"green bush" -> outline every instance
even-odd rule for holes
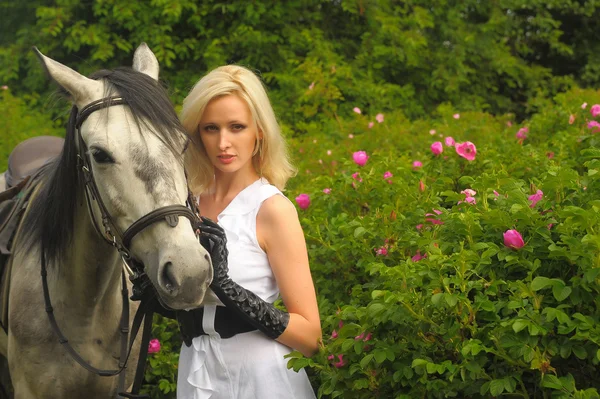
[[[600,258],[599,139],[587,125],[593,118],[589,107],[600,102],[600,92],[576,90],[558,96],[522,125],[511,124],[511,115],[495,117],[479,112],[461,113],[456,120],[450,107],[439,107],[437,120],[406,123],[402,116],[386,115],[384,122],[365,128],[373,116],[355,115],[345,129],[303,138],[295,149],[296,154],[311,153],[300,161],[300,174],[288,189],[290,199],[303,192],[311,195],[311,207],[301,211],[323,323],[324,343],[321,353],[309,360],[295,352],[290,363],[294,368],[309,367],[321,397],[364,398],[464,397],[597,398],[600,385],[596,377],[600,358],[600,312],[598,308]],[[451,136],[458,142],[471,141],[477,146],[477,157],[470,163],[447,145],[439,156],[432,155],[430,143]],[[508,248],[503,242],[503,233],[516,228],[526,243],[521,249]],[[352,162],[352,153],[361,149],[370,155],[365,167]],[[465,189],[475,190],[475,204],[465,202]],[[542,189],[543,197],[534,206],[529,197]],[[523,127],[529,128],[522,143],[514,136]],[[422,168],[412,168],[414,159],[422,162]]]
[[[15,146],[24,140],[34,136],[49,135],[64,136],[64,130],[55,126],[54,122],[45,114],[39,111],[40,107],[33,98],[28,102],[20,98],[13,96],[9,88],[0,89],[0,115],[2,115],[2,134],[0,134],[0,174],[6,169],[9,154]]]

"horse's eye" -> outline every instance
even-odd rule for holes
[[[114,161],[112,157],[105,151],[97,148],[93,148],[91,152],[93,157],[96,162],[101,164],[114,163]]]

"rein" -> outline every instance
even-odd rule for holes
[[[129,295],[124,269],[121,274],[122,288],[121,292],[123,305],[120,323],[120,354],[118,368],[111,370],[99,369],[86,362],[72,346],[62,332],[55,319],[47,282],[47,266],[44,248],[41,252],[41,273],[45,305],[51,326],[59,339],[59,343],[63,345],[72,358],[85,369],[101,377],[110,377],[119,375],[117,397],[138,398],[146,397],[137,395],[141,386],[154,310],[160,300],[153,289],[149,279],[145,272],[143,263],[135,258],[130,251],[131,241],[137,234],[153,224],[165,220],[170,227],[177,226],[180,215],[188,218],[194,227],[199,221],[196,204],[188,190],[187,206],[177,204],[165,206],[154,210],[138,219],[122,233],[108,211],[101,197],[93,175],[87,147],[81,135],[81,124],[95,111],[118,105],[128,105],[122,98],[113,96],[104,98],[88,104],[78,114],[76,106],[72,111],[67,134],[76,134],[79,146],[78,151],[78,168],[83,178],[87,205],[95,230],[104,240],[118,250],[133,286],[132,300],[141,300],[140,305],[134,317],[130,339],[129,335]],[[125,369],[143,319],[144,323],[140,353],[132,393],[125,393]],[[101,214],[104,233],[99,229],[92,207],[92,201],[96,201]],[[168,309],[164,304],[160,305]]]

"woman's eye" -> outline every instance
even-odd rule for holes
[[[246,127],[243,125],[235,124],[237,125],[233,125],[232,127],[234,131],[239,131],[244,129]]]
[[[210,126],[206,126],[202,129],[205,131],[209,132],[213,132],[218,131],[218,129],[217,127],[213,125],[208,125]]]
[[[106,151],[99,149],[96,148],[91,151],[93,157],[96,162],[101,164],[114,163],[113,159]]]

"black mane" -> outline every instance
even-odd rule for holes
[[[80,177],[78,172],[75,127],[75,122],[78,111],[75,105],[71,111],[66,133],[64,146],[61,155],[44,168],[42,186],[30,205],[29,210],[20,235],[25,241],[25,247],[31,249],[34,244],[39,243],[48,263],[57,263],[64,259],[64,254],[73,239],[74,214],[79,201],[84,200]],[[113,70],[101,70],[92,74],[90,78],[104,81],[106,89],[104,96],[118,95],[123,98],[130,108],[138,127],[144,126],[149,127],[183,163],[181,136],[186,134],[176,114],[166,91],[159,82],[144,74],[128,68],[121,67]]]

